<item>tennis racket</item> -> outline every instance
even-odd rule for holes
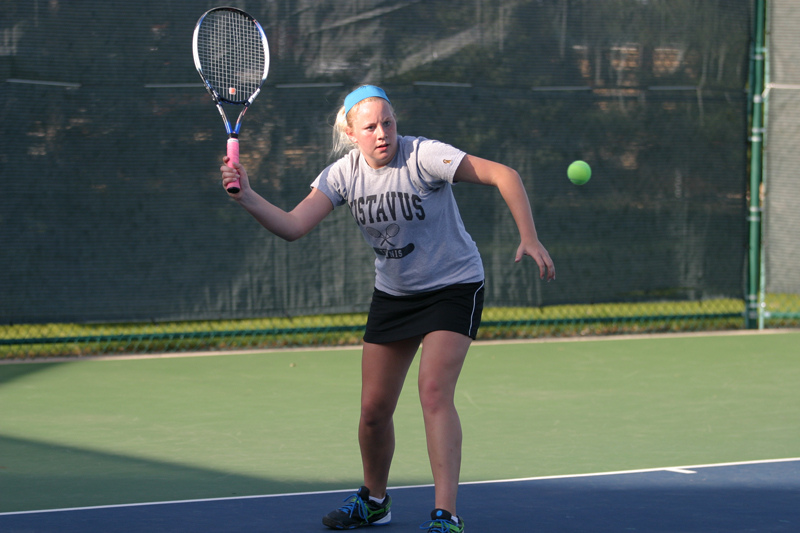
[[[232,163],[239,161],[239,135],[242,118],[259,93],[268,73],[270,60],[267,37],[262,27],[253,17],[241,10],[230,7],[218,7],[205,12],[197,22],[193,35],[193,53],[195,66],[221,115],[228,135],[227,154]],[[241,110],[233,127],[222,104],[241,106]],[[235,194],[240,191],[239,180],[227,185],[227,192]]]

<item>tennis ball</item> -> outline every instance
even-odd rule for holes
[[[577,160],[570,164],[567,170],[567,176],[572,183],[576,185],[583,185],[588,182],[591,177],[591,168],[585,161]]]

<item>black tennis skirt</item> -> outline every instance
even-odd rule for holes
[[[456,284],[438,290],[406,296],[396,296],[374,289],[364,337],[365,342],[381,344],[422,336],[433,331],[443,330],[457,332],[475,339],[481,320],[484,298],[484,282]]]

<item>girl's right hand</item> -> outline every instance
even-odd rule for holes
[[[249,179],[245,168],[239,163],[232,163],[232,167],[229,157],[225,156],[223,159],[223,164],[220,168],[222,175],[222,184],[223,186],[231,197],[237,199],[243,195],[246,189],[249,189]],[[236,194],[227,191],[227,186],[238,179],[240,182],[240,190]]]

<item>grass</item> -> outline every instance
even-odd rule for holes
[[[311,346],[348,346],[360,344],[366,313],[212,321],[183,321],[156,323],[105,324],[60,323],[42,324],[20,324],[0,326],[0,359],[77,356],[116,354],[256,349]],[[567,305],[536,308],[528,307],[494,307],[485,309],[479,340],[603,335],[633,333],[742,329],[743,323],[744,302],[736,299],[715,299],[692,302],[615,303],[586,305]],[[800,320],[783,318],[784,326],[800,325]]]

